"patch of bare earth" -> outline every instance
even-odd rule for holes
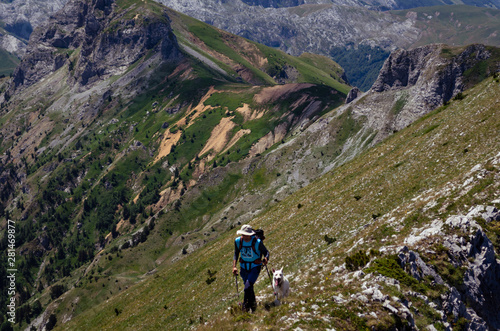
[[[205,172],[206,166],[206,162],[203,158],[199,163],[198,165],[193,172],[192,178],[198,178]]]
[[[176,123],[179,128],[184,126],[189,127],[194,121],[198,117],[205,111],[212,109],[214,108],[210,106],[205,106],[204,102],[216,91],[212,86],[207,93],[203,96],[201,100],[197,106],[187,111],[185,116]],[[178,132],[173,133],[167,130],[164,134],[161,142],[159,148],[159,152],[154,161],[154,163],[158,162],[162,158],[169,155],[171,151],[173,145],[177,144],[182,134],[181,130],[176,131]],[[187,117],[190,116],[189,123]]]
[[[227,34],[225,36],[227,41],[227,45],[231,47],[241,54],[244,58],[256,67],[261,68],[265,66],[268,62],[267,58],[264,57],[262,53],[255,44],[251,43],[244,39],[234,35]]]
[[[303,83],[293,83],[295,84],[278,85],[262,89],[262,91],[254,96],[254,101],[259,104],[263,104],[275,102],[278,100],[283,98],[288,95],[310,87],[315,86],[313,84]]]
[[[187,71],[190,67],[190,65],[188,61],[184,61],[180,63],[168,77],[168,79],[173,79],[171,78],[175,77],[181,73]]]
[[[231,130],[237,125],[231,120],[235,117],[223,117],[220,122],[213,130],[210,137],[202,150],[198,155],[203,155],[211,150],[213,154],[208,156],[209,160],[211,160],[215,154],[221,152],[228,142],[231,132]]]
[[[243,106],[235,110],[244,116],[244,122],[261,118],[264,115],[265,111],[262,111],[252,110],[248,104],[243,104]]]
[[[30,128],[29,131],[22,135],[17,144],[14,145],[11,152],[14,158],[13,163],[20,163],[22,155],[26,155],[28,160],[32,160],[31,155],[35,153],[35,147],[38,147],[49,131],[50,132],[54,127],[54,122],[48,119],[44,118]],[[38,116],[39,112],[33,112],[28,118],[28,123],[32,123],[36,121],[36,116]],[[11,136],[13,140],[16,140],[15,135],[18,131],[17,127],[11,131]],[[9,136],[6,133],[5,136]]]
[[[192,109],[188,111],[186,117],[190,115],[190,120],[188,124],[187,122],[187,127],[188,127],[195,122],[193,121],[198,118],[202,113],[208,110],[214,109],[215,108],[209,105],[205,106],[204,102],[209,98],[211,97],[213,93],[217,93],[218,91],[213,88],[215,87],[211,87],[207,93],[202,98],[198,105]]]
[[[170,131],[166,131],[164,135],[161,143],[159,148],[159,152],[154,161],[155,164],[157,162],[164,157],[169,155],[171,151],[173,145],[175,145],[179,140],[181,136],[181,131],[179,130],[175,133],[171,133]]]
[[[182,181],[181,181],[177,188],[175,188],[169,187],[162,191],[160,193],[161,198],[160,199],[156,204],[153,209],[153,212],[159,212],[160,210],[164,208],[170,203],[177,200],[181,197],[181,191],[184,187]]]
[[[284,122],[279,125],[272,131],[271,131],[266,135],[260,139],[257,143],[253,145],[248,154],[252,157],[262,153],[275,144],[283,140],[287,133],[288,123]]]

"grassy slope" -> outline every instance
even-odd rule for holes
[[[386,237],[385,245],[398,244],[401,237],[390,237],[395,232],[379,227],[387,214],[403,220],[411,210],[412,199],[431,189],[437,191],[450,181],[460,182],[462,176],[474,166],[497,154],[500,146],[499,128],[500,84],[490,78],[467,92],[464,100],[454,101],[447,107],[442,107],[336,170],[329,173],[275,206],[252,221],[251,225],[266,229],[267,245],[272,250],[272,265],[285,267],[285,273],[294,275],[291,279],[304,275],[300,281],[292,282],[294,291],[290,300],[291,304],[272,309],[268,312],[262,309],[255,315],[234,317],[223,312],[236,301],[234,297],[234,280],[230,275],[233,231],[228,232],[219,239],[172,265],[160,267],[158,273],[86,312],[64,325],[64,329],[73,330],[102,329],[184,329],[201,321],[209,321],[214,329],[253,328],[252,325],[266,327],[284,327],[281,317],[299,309],[300,301],[314,298],[321,284],[323,296],[329,297],[341,291],[328,283],[328,268],[317,270],[307,277],[309,268],[320,260],[329,261],[326,266],[341,264],[348,248],[359,238],[356,234],[366,224],[371,224],[359,234],[369,235],[364,248],[379,248],[382,238]],[[494,197],[487,196],[474,197],[448,208],[445,213],[438,212],[445,202],[441,199],[433,210],[442,218],[447,213],[463,213],[472,204],[491,201]],[[256,288],[260,293],[268,293],[267,300],[272,299],[264,273]],[[307,328],[327,327],[326,322],[302,321],[294,325]],[[218,271],[215,282],[210,285],[205,284],[208,269]],[[322,238],[326,234],[337,239],[339,244],[327,246]],[[414,225],[408,221],[398,235],[407,235]],[[447,199],[452,199],[457,192],[453,191]],[[372,215],[382,215],[374,222]]]
[[[245,67],[264,85],[272,85],[276,84],[274,80],[270,75],[272,67],[277,66],[289,65],[294,67],[299,71],[300,75],[298,82],[303,82],[327,85],[345,94],[350,90],[349,86],[341,81],[342,68],[329,58],[310,54],[305,54],[300,57],[293,57],[277,49],[271,48],[231,34],[172,10],[167,10],[168,14],[172,19],[175,32],[180,42],[189,46],[215,62],[229,74],[235,74],[234,69],[229,67],[222,58],[228,57],[233,63]],[[204,51],[204,47],[200,47],[199,42],[193,42],[193,36],[207,46],[211,53]],[[267,59],[267,64],[262,66],[255,62],[255,58]],[[255,46],[253,50],[242,49],[241,45],[246,43]]]
[[[411,46],[416,47],[432,43],[445,43],[449,45],[465,45],[473,43],[483,43],[489,45],[500,45],[500,14],[500,10],[488,8],[483,8],[470,6],[459,5],[455,6],[440,6],[434,7],[414,8],[409,10],[417,13],[417,26],[423,30],[419,41]],[[393,13],[399,16],[405,17],[409,11],[404,9],[404,11],[394,11]]]
[[[19,59],[15,56],[4,50],[0,50],[0,75],[4,75],[7,76],[11,74],[19,63]]]

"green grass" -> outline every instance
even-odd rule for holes
[[[213,129],[217,126],[225,115],[225,111],[220,108],[214,109],[204,113],[204,115],[197,118],[193,124],[184,130],[180,140],[176,145],[175,150],[169,154],[167,158],[172,165],[178,162],[181,164],[185,164],[195,158],[198,153],[201,152],[204,146],[210,137]]]
[[[263,72],[256,68],[235,50],[227,44],[223,37],[225,33],[207,24],[193,20],[192,24],[189,27],[189,31],[196,35],[199,38],[208,46],[214,50],[230,58],[240,64],[249,69],[252,73],[262,84],[273,85],[275,84],[274,80]]]
[[[213,214],[221,208],[228,201],[230,196],[234,196],[238,193],[237,188],[235,192],[234,185],[243,177],[239,174],[228,174],[226,178],[222,180],[222,182],[213,187],[207,188],[200,193],[199,197],[189,204],[180,208],[179,219],[179,224],[173,229],[177,230],[184,229],[182,230],[188,229],[187,221],[196,219],[201,216]]]
[[[407,103],[408,95],[405,94],[405,95],[400,96],[396,102],[391,110],[391,113],[394,115],[398,115],[402,110],[406,104]]]
[[[242,107],[244,103],[251,105],[253,100],[253,93],[249,93],[244,91],[239,93],[231,92],[214,93],[211,97],[206,100],[205,105],[210,105],[215,107],[219,107],[226,108],[230,111],[234,111],[238,108]]]
[[[285,65],[290,65],[297,69],[300,74],[299,82],[316,84],[321,85],[326,85],[331,87],[345,95],[349,92],[350,88],[347,84],[340,82],[341,69],[339,65],[333,61],[325,57],[309,54],[304,54],[299,57],[294,57],[272,48],[260,44],[256,44],[268,60],[268,70],[273,69],[279,71]]]
[[[4,50],[0,50],[0,76],[4,75],[5,76],[9,76],[14,70],[20,62],[20,60],[14,55]]]

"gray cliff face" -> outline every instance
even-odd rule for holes
[[[31,37],[26,56],[13,74],[13,79],[9,92],[11,96],[15,90],[29,86],[67,64],[70,73],[69,82],[86,85],[108,76],[122,73],[133,63],[150,51],[161,53],[163,60],[173,60],[180,57],[179,47],[170,26],[168,17],[143,17],[141,21],[120,19],[113,0],[94,0],[92,1],[70,1],[62,10],[58,12],[45,24],[36,29]]]
[[[430,78],[426,76],[421,77],[423,73],[428,72],[429,61],[436,52],[440,52],[447,51],[438,45],[431,45],[408,51],[402,50],[392,53],[386,61],[377,79],[372,86],[373,91],[380,92],[411,87],[422,83],[422,80]],[[463,90],[463,75],[465,71],[471,68],[480,61],[490,57],[490,53],[485,49],[484,45],[471,45],[450,61],[442,63],[446,66],[440,70],[437,67],[438,76],[433,81],[433,87],[436,93],[442,96],[442,100],[435,101],[447,102],[453,95]],[[436,106],[439,104],[432,104],[431,106]]]
[[[388,134],[406,127],[418,118],[447,102],[459,93],[470,87],[464,73],[469,69],[490,57],[490,52],[482,45],[472,45],[461,50],[455,48],[456,55],[451,55],[451,50],[444,45],[434,44],[410,50],[400,50],[393,52],[384,64],[377,79],[373,85],[371,90],[362,97],[350,102],[354,112],[358,116],[365,116],[368,120],[368,126],[378,131],[382,140]]]
[[[495,207],[475,206],[467,215],[452,216],[444,223],[455,229],[459,229],[468,234],[467,239],[459,236],[449,236],[444,239],[444,246],[449,249],[449,256],[453,264],[458,267],[466,268],[462,285],[457,288],[452,288],[443,305],[446,312],[452,313],[456,316],[463,316],[472,321],[471,330],[500,330],[500,316],[497,311],[500,306],[500,298],[498,294],[500,290],[500,265],[496,257],[492,243],[475,219],[489,220],[488,219],[500,220],[500,213]]]

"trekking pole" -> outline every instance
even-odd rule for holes
[[[235,276],[236,289],[237,293],[238,305],[242,306],[241,305],[241,303],[239,301],[239,296],[238,283],[238,279],[237,275],[233,275]]]
[[[271,285],[273,289],[274,294],[276,298],[277,301],[278,299],[277,294],[278,293],[274,292],[274,289],[271,276],[270,275],[269,271],[267,267],[267,264],[265,265],[268,276],[270,280]]]

